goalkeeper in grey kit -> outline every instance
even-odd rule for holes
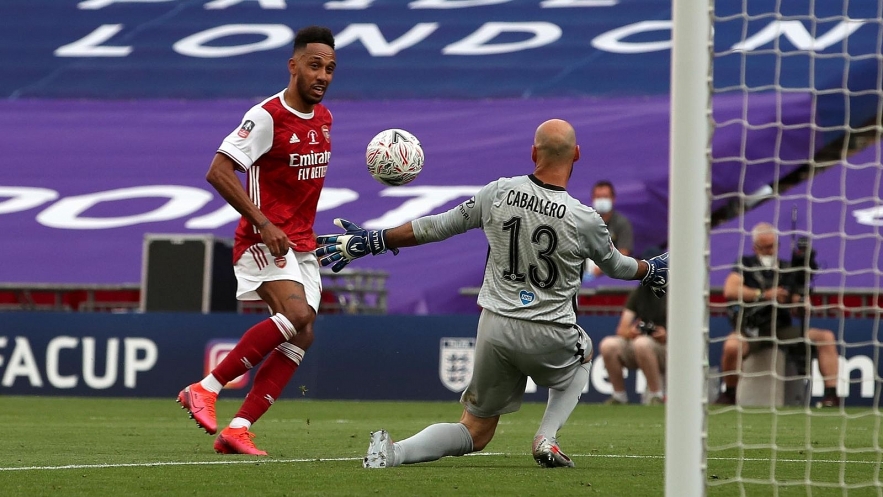
[[[386,430],[373,431],[364,468],[381,468],[436,460],[445,456],[458,456],[484,449],[493,437],[500,416],[520,409],[528,375],[537,384],[550,389],[547,408],[532,444],[532,454],[539,465],[546,467],[573,467],[573,462],[559,448],[557,435],[576,405],[588,380],[593,348],[590,337],[577,325],[574,300],[580,287],[583,261],[590,257],[609,277],[640,281],[661,296],[667,284],[668,253],[644,261],[625,256],[615,249],[605,224],[594,210],[582,204],[564,190],[580,153],[571,124],[554,118],[538,126],[530,155],[536,166],[533,174],[500,179],[483,187],[473,198],[444,213],[422,217],[389,230],[366,230],[344,219],[334,220],[346,233],[320,236],[316,253],[323,266],[331,266],[335,273],[360,256],[381,254],[389,250],[396,254],[399,248],[440,241],[475,228],[482,228],[491,247],[478,300],[482,309],[477,332],[474,369],[471,380],[461,397],[464,410],[459,423],[437,423],[404,440],[394,443]]]

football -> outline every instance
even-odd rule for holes
[[[424,152],[418,139],[411,133],[402,129],[393,128],[382,131],[375,136],[368,144],[366,152],[366,162],[369,173],[379,182],[388,186],[399,186],[413,181],[422,170],[424,159]]]

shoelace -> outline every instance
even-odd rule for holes
[[[215,418],[216,417],[215,408],[215,403],[213,402],[205,402],[204,405],[211,417]]]
[[[255,438],[255,434],[251,432],[246,430],[246,431],[234,434],[234,437],[243,443],[252,448],[256,448],[255,444],[253,443],[252,439]]]

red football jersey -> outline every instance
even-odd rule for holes
[[[250,108],[245,115],[240,126],[224,139],[218,151],[228,156],[248,175],[246,188],[251,199],[271,222],[282,229],[293,243],[297,252],[309,252],[316,248],[313,229],[319,197],[323,186],[331,151],[330,133],[333,115],[322,104],[316,104],[312,113],[304,114],[286,105],[281,92]],[[235,233],[234,261],[239,259],[247,248],[262,241],[259,230],[242,217]]]

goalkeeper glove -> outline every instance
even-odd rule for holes
[[[666,253],[656,256],[648,260],[644,260],[648,265],[648,269],[646,274],[641,281],[641,286],[649,286],[656,296],[660,298],[666,294],[668,271],[668,262],[669,252]]]
[[[340,218],[335,218],[334,224],[347,231],[343,234],[317,236],[317,244],[321,246],[315,250],[315,254],[323,267],[332,265],[331,270],[336,273],[341,270],[352,261],[370,254],[375,255],[385,253],[387,249],[385,238],[385,230],[366,230],[347,220]],[[392,252],[397,255],[399,251],[393,247]]]

